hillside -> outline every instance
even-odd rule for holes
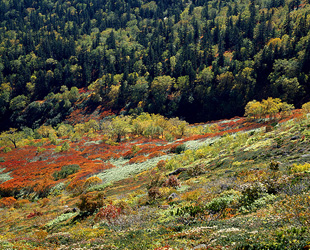
[[[200,0],[74,0],[70,1],[54,0],[35,1],[27,0],[2,0],[0,7],[0,249],[142,249],[165,250],[180,249],[310,249],[310,143],[310,101],[310,0],[238,0],[234,1]]]
[[[94,110],[99,106],[118,114],[121,110],[127,114],[139,114],[143,112],[155,113],[170,117],[181,117],[191,123],[227,118],[243,115],[244,106],[253,99],[262,100],[270,96],[279,98],[300,108],[301,104],[309,101],[309,71],[310,53],[309,32],[310,28],[309,1],[283,0],[206,1],[198,0],[191,1],[107,0],[76,0],[70,1],[52,0],[48,1],[6,0],[0,2],[0,130],[27,127],[37,128],[43,124],[55,126],[63,121],[76,109]],[[87,102],[76,102],[81,93],[87,93]]]
[[[276,249],[308,249],[310,244],[309,219],[310,198],[309,191],[310,150],[309,141],[309,119],[304,110],[294,110],[293,112],[257,120],[242,117],[203,124],[190,125],[177,119],[166,119],[158,115],[143,114],[137,117],[115,117],[109,122],[120,129],[107,133],[107,122],[97,127],[95,121],[75,125],[74,132],[65,130],[66,125],[53,131],[51,127],[43,126],[34,132],[44,136],[40,139],[25,139],[17,141],[17,147],[1,147],[0,202],[0,245],[2,249],[191,249]],[[122,130],[124,122],[131,131]],[[165,129],[159,130],[159,124]]]

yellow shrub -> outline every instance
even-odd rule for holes
[[[42,241],[47,237],[48,233],[44,230],[38,230],[40,231],[36,231],[34,234],[34,238],[35,238],[40,241]]]
[[[99,177],[95,176],[91,176],[93,177],[90,177],[86,180],[84,184],[84,188],[86,189],[92,186],[97,185],[101,183],[102,183],[102,181]]]
[[[175,188],[171,187],[163,187],[159,188],[159,190],[160,194],[164,197],[168,197],[171,193],[176,192]]]
[[[306,163],[302,165],[294,164],[292,165],[291,169],[294,173],[303,172],[310,170],[310,164],[308,163]]]

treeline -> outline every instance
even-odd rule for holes
[[[144,111],[161,114],[169,117],[178,116],[192,122],[242,115],[245,106],[249,101],[255,99],[260,100],[269,96],[281,98],[285,102],[292,103],[297,107],[309,99],[310,47],[310,32],[309,1],[287,0],[231,1],[210,1],[194,0],[190,2],[183,1],[109,0],[50,1],[6,0],[0,2],[0,117],[2,129],[23,124],[17,121],[21,115],[26,122],[28,118],[23,111],[27,106],[34,107],[38,106],[37,101],[64,91],[63,85],[69,90],[73,87],[93,89],[90,105],[108,105],[117,110],[126,107],[127,112],[138,113]],[[66,110],[41,112],[43,118],[37,120],[37,126],[49,119],[63,120],[72,106],[73,100],[66,101],[59,100]]]
[[[178,118],[174,118],[168,119],[160,115],[143,113],[138,116],[117,116],[111,117],[98,121],[92,119],[84,123],[78,123],[73,126],[69,124],[60,123],[54,127],[50,125],[43,125],[35,129],[33,129],[26,127],[19,131],[15,128],[11,128],[7,131],[0,133],[0,146],[3,152],[8,152],[15,148],[22,147],[26,145],[34,145],[34,140],[43,138],[52,144],[59,145],[55,150],[58,152],[63,151],[67,151],[70,147],[68,143],[68,139],[72,142],[81,141],[84,137],[95,138],[102,137],[102,141],[108,144],[115,145],[123,140],[130,138],[142,137],[156,139],[161,138],[170,141],[194,134],[198,133],[203,134],[217,131],[217,126],[213,125],[198,128],[189,126],[187,122],[183,121]],[[43,149],[38,148],[38,152]]]

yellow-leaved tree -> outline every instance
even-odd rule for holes
[[[113,117],[111,124],[111,131],[114,136],[116,136],[116,142],[120,142],[122,137],[127,135],[127,134],[131,132],[131,117],[129,116],[118,116],[114,118]]]
[[[16,149],[17,147],[17,143],[24,139],[24,133],[19,131],[16,131],[18,130],[14,128],[10,128],[9,131],[2,132],[0,135],[0,141],[1,141],[3,145],[8,146],[11,144],[13,144]]]
[[[263,107],[261,103],[258,101],[255,100],[248,102],[245,108],[245,112],[244,116],[246,116],[250,118],[253,117],[255,119],[260,118],[262,114]]]
[[[248,102],[245,108],[245,114],[243,114],[249,118],[257,119],[263,117],[271,119],[275,119],[278,113],[282,113],[281,114],[282,117],[288,115],[294,109],[294,105],[286,103],[287,102],[282,102],[281,99],[277,98],[268,97],[267,99],[264,99],[260,102],[255,100]]]
[[[277,113],[279,113],[282,103],[281,99],[277,98],[268,97],[267,100],[263,99],[262,101],[263,113],[265,116],[266,117],[270,117],[268,118],[273,119],[275,118]]]

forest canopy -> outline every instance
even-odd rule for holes
[[[253,99],[260,100],[270,97],[279,98],[298,107],[309,100],[310,46],[310,33],[309,0],[210,1],[195,0],[191,1],[103,0],[75,0],[71,1],[51,0],[47,1],[13,0],[5,0],[0,3],[0,124],[2,130],[12,127],[38,127],[43,124],[54,126],[64,120],[76,106],[76,102],[81,98],[81,89],[91,91],[83,105],[94,107],[101,105],[120,111],[124,108],[127,113],[131,114],[144,112],[159,113],[168,117],[181,117],[190,122],[196,122],[242,115],[246,104]]]

